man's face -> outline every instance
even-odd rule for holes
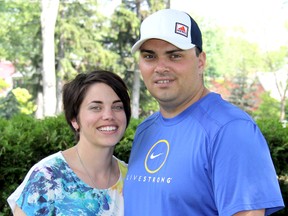
[[[193,103],[198,100],[197,96],[203,89],[203,74],[206,58],[205,53],[202,52],[198,58],[196,55],[195,48],[187,50],[182,50],[165,41],[157,39],[151,39],[144,42],[140,48],[140,54],[139,67],[145,84],[150,93],[159,102],[161,111],[168,112],[167,117],[176,115]]]

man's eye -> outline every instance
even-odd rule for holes
[[[143,58],[146,59],[153,59],[154,57],[155,56],[150,54],[147,54],[143,55]]]
[[[181,55],[177,54],[173,54],[169,57],[172,59],[177,59],[181,58]]]

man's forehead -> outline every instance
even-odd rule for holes
[[[156,39],[149,39],[144,42],[139,49],[141,52],[146,51],[153,52],[160,51],[170,52],[183,51],[183,50],[168,42],[164,40]]]

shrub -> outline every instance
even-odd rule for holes
[[[124,135],[119,144],[116,145],[114,155],[120,159],[128,163],[128,161],[132,144],[134,138],[134,134],[136,130],[136,128],[141,121],[141,119],[131,119],[130,123]]]
[[[9,195],[13,192],[22,181],[24,177],[33,164],[45,157],[60,150],[64,150],[75,145],[74,135],[62,114],[56,117],[49,117],[42,120],[38,120],[28,115],[18,114],[8,120],[4,118],[0,118],[0,159],[1,163],[0,170],[0,216],[9,215],[11,211],[6,200]],[[287,207],[288,203],[288,128],[284,128],[278,120],[269,120],[258,120],[257,122],[270,147],[271,154],[277,173],[279,176],[279,181],[284,201]],[[131,119],[130,123],[123,137],[117,145],[116,144],[114,155],[123,161],[128,162],[135,131],[137,126],[142,120]],[[272,215],[288,215],[287,208]]]
[[[48,117],[42,120],[38,120],[29,115],[17,114],[8,120],[5,118],[0,118],[0,135],[1,139],[0,146],[0,159],[1,163],[0,170],[0,212],[0,216],[11,214],[11,211],[6,200],[8,197],[17,187],[23,180],[29,169],[36,163],[43,158],[53,153],[66,149],[75,145],[74,135],[70,128],[66,122],[64,115],[62,115],[55,117]],[[127,163],[129,157],[135,130],[140,120],[131,119],[130,123],[126,131],[124,136],[116,146],[114,155]]]
[[[24,177],[33,164],[37,162],[41,159],[53,153],[67,148],[74,145],[74,135],[67,124],[63,115],[56,117],[50,117],[42,120],[38,120],[28,115],[19,114],[12,117],[10,120],[0,119],[0,133],[1,137],[0,148],[0,159],[1,163],[0,170],[1,175],[0,178],[0,211],[0,215],[7,215],[11,212],[6,201],[7,197],[11,194],[22,181]]]
[[[288,204],[288,127],[283,127],[283,124],[277,120],[266,119],[262,119],[257,121],[257,123],[268,143],[275,168],[279,178],[279,182],[282,194],[286,208],[272,215],[279,215],[288,216],[288,210],[287,208]]]

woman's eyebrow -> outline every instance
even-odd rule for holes
[[[94,100],[89,103],[105,104],[102,102],[104,101],[95,100]],[[122,102],[120,99],[118,100],[113,101],[113,104],[121,102],[119,103],[123,103]]]
[[[114,103],[112,104],[118,103],[122,103],[122,101],[120,100],[116,100],[112,102]]]

